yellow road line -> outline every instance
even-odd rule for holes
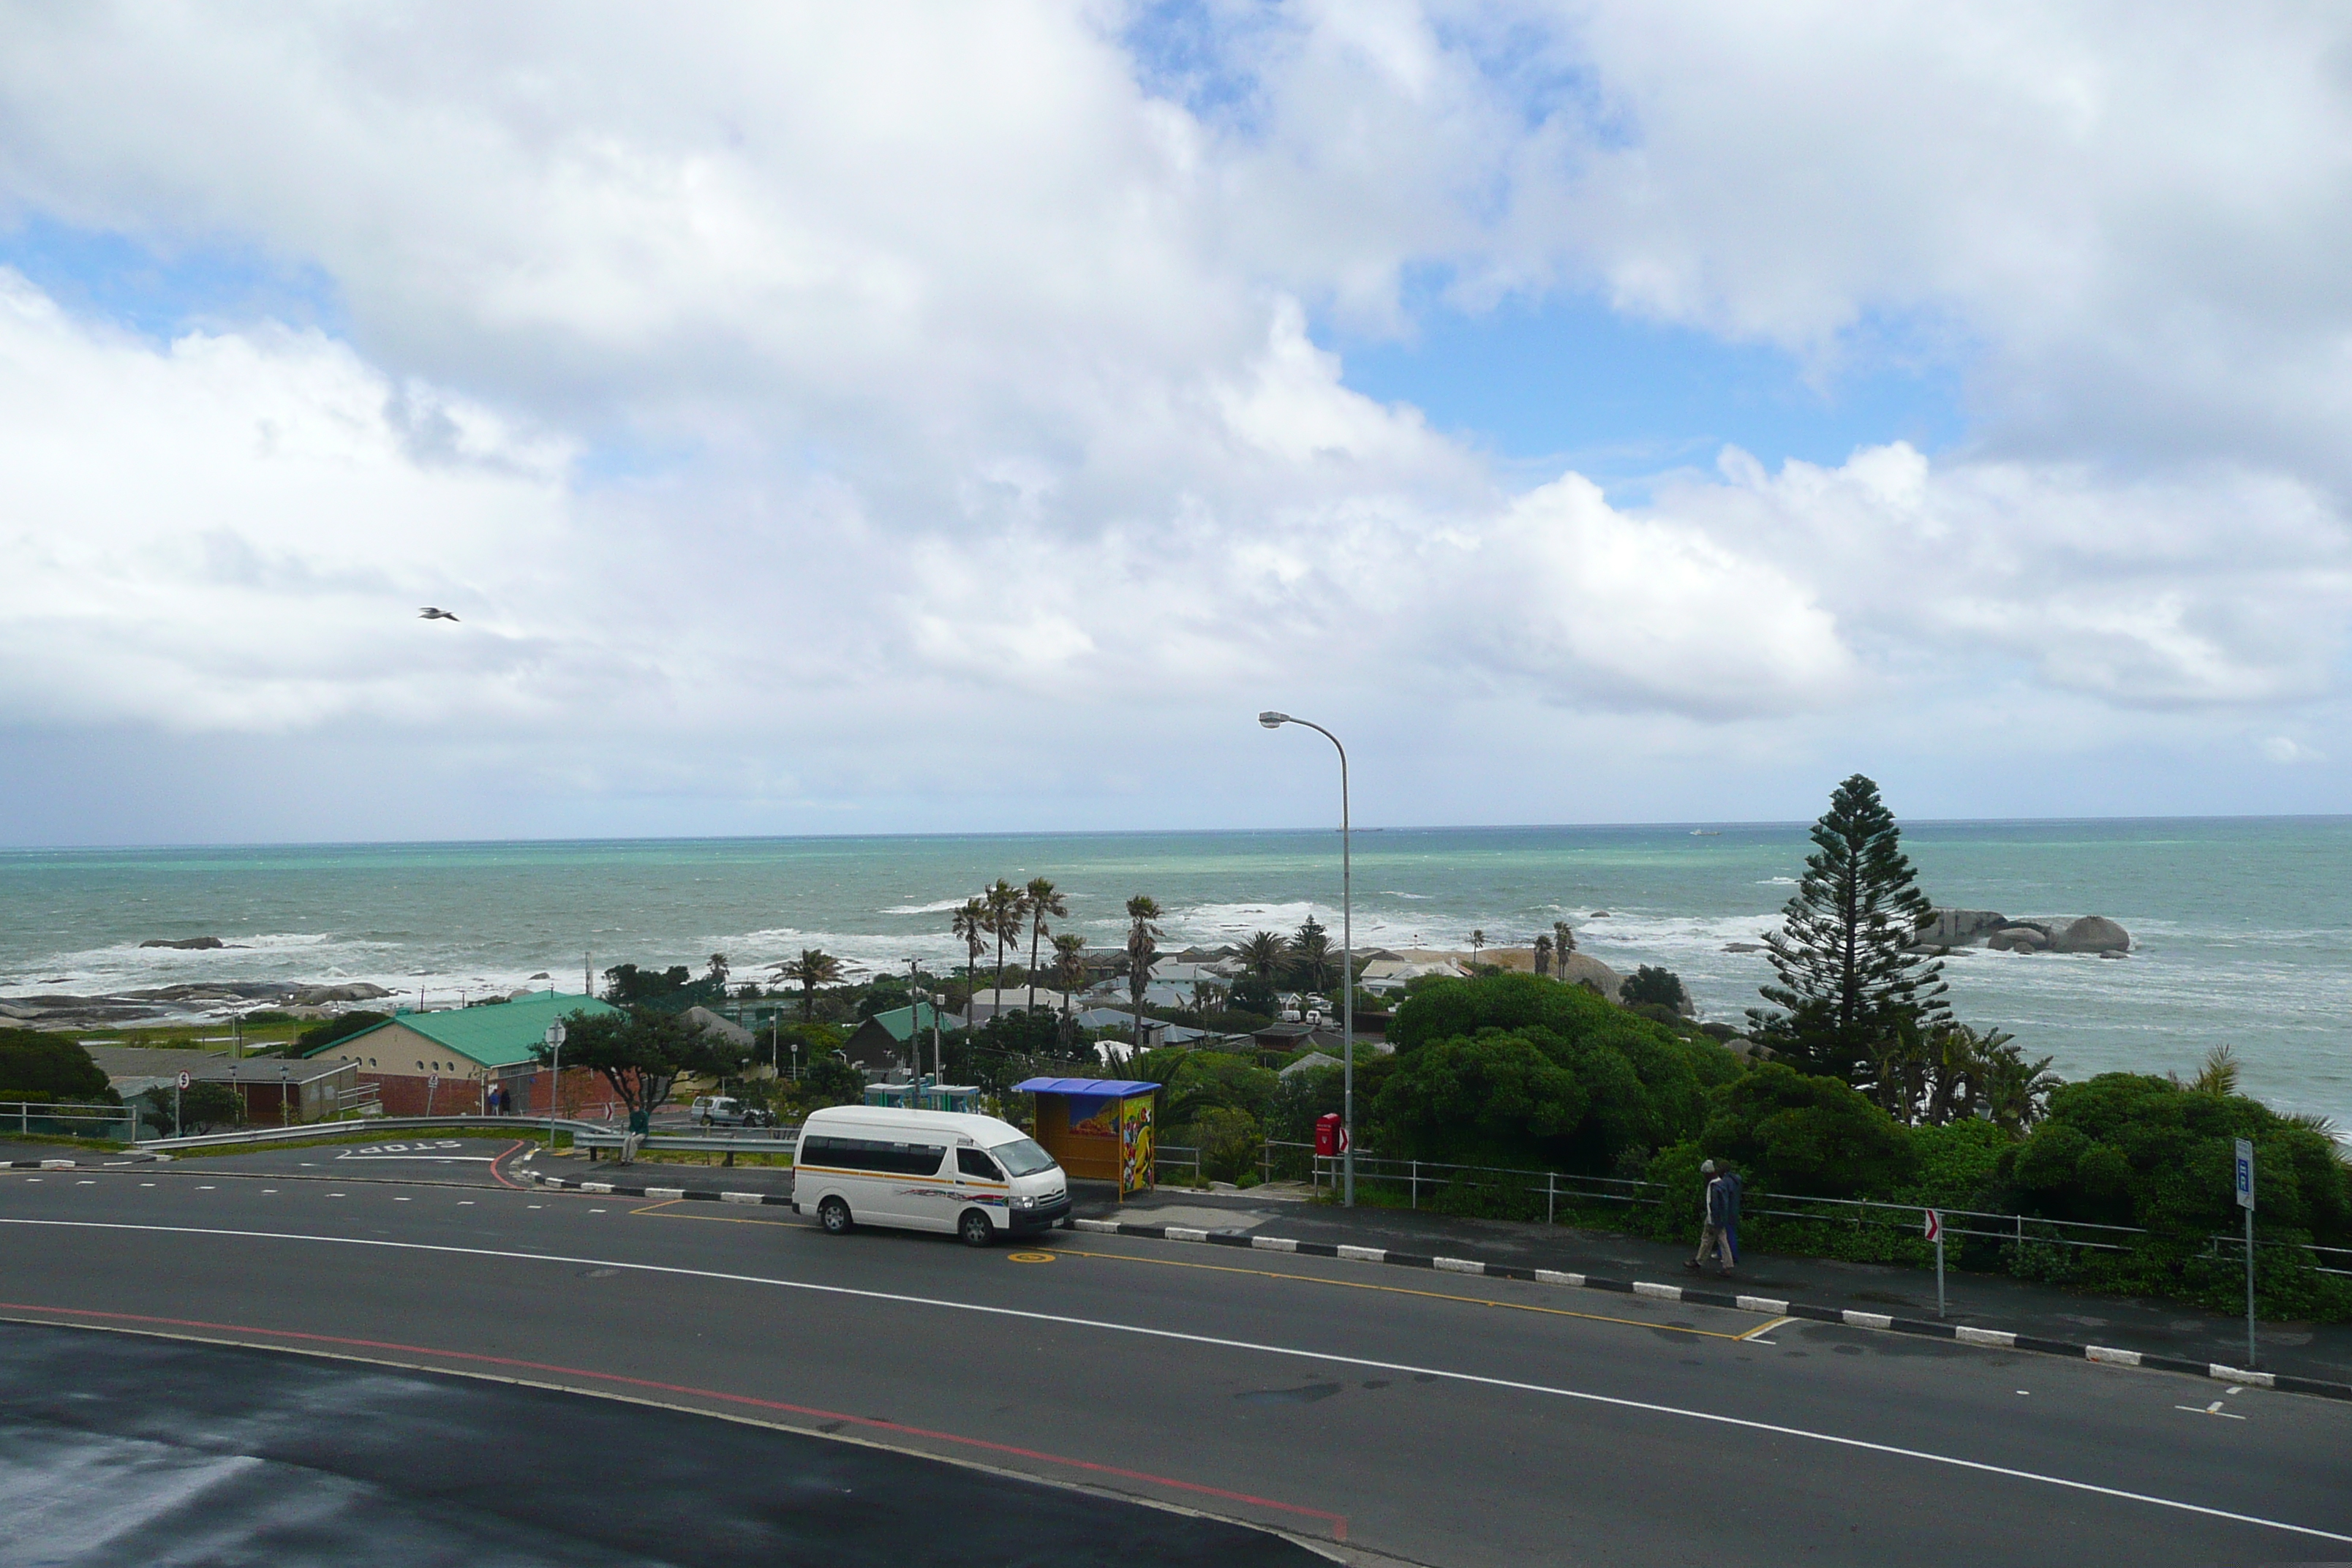
[[[1736,1337],[1739,1341],[1749,1341],[1754,1340],[1782,1325],[1796,1320],[1790,1316],[1781,1316]]]
[[[1497,1300],[1374,1283],[1189,1261],[1102,1253],[1069,1247],[1056,1247],[1061,1255],[1255,1276],[1269,1279],[1289,1280],[1387,1293],[1649,1329],[1730,1341],[1746,1337],[1721,1331],[1510,1301]]]

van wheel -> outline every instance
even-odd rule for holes
[[[853,1223],[850,1212],[845,1203],[838,1197],[828,1197],[819,1205],[818,1216],[823,1228],[829,1234],[837,1236],[845,1234],[852,1228]]]
[[[984,1213],[977,1209],[965,1211],[959,1224],[959,1237],[966,1245],[976,1247],[985,1247],[991,1246],[995,1237],[994,1226]]]

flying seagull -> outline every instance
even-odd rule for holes
[[[437,607],[428,606],[420,608],[419,616],[429,620],[444,619],[457,623],[460,618],[453,613]]]

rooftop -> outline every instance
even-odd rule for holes
[[[618,1011],[608,1004],[583,994],[538,993],[506,1003],[434,1012],[401,1012],[387,1021],[331,1044],[337,1047],[398,1024],[479,1065],[493,1068],[515,1066],[531,1061],[551,1022],[579,1011],[600,1016]]]

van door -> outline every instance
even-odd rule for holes
[[[945,1145],[918,1139],[902,1142],[892,1139],[885,1160],[890,1170],[876,1181],[877,1217],[914,1228],[952,1232],[957,1213],[951,1171],[941,1171],[948,1151]]]
[[[999,1230],[1007,1228],[1010,1222],[1010,1184],[995,1160],[981,1148],[966,1146],[956,1150],[956,1183],[961,1201],[958,1205],[959,1214],[966,1206],[977,1206],[988,1213]]]

